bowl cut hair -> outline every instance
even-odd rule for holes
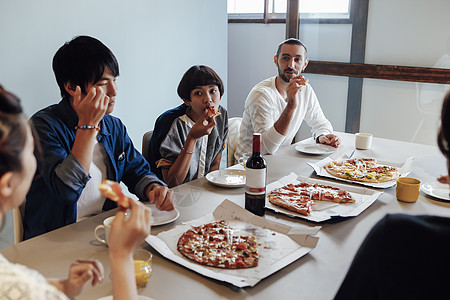
[[[177,92],[180,98],[190,101],[190,94],[192,90],[199,86],[212,85],[217,85],[219,89],[220,94],[221,98],[224,92],[223,83],[221,79],[214,70],[209,67],[202,65],[198,65],[190,67],[183,76],[177,88]]]

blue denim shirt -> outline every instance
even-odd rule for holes
[[[75,127],[78,123],[78,117],[66,98],[59,103],[48,107],[36,113],[31,120],[38,134],[43,153],[36,153],[38,164],[36,174],[26,199],[24,219],[24,240],[75,222],[77,218],[77,201],[90,178],[71,151],[76,135]],[[107,169],[107,178],[118,182],[123,181],[127,186],[130,192],[138,196],[140,200],[148,200],[144,193],[147,186],[154,182],[164,185],[150,170],[150,166],[143,156],[135,149],[123,123],[117,118],[106,114],[100,124],[101,128],[98,135],[98,142],[103,144],[107,154],[105,162]],[[107,199],[104,204],[103,209],[108,210],[117,206],[115,202]]]

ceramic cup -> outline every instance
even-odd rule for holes
[[[406,177],[402,177],[397,180],[396,195],[397,199],[404,202],[408,202],[412,203],[417,201],[419,196],[420,190],[420,186],[421,182],[418,179]]]
[[[139,248],[134,251],[133,256],[135,271],[135,275],[136,283],[137,287],[142,287],[146,285],[152,274],[152,266],[151,268],[152,255],[149,251]]]
[[[110,217],[109,217],[104,220],[102,225],[99,225],[95,228],[94,233],[97,240],[102,243],[106,245],[108,245],[109,238],[111,230],[111,226],[114,219],[114,216]],[[105,239],[101,239],[98,234],[98,231],[102,229],[104,229],[105,235]]]
[[[368,133],[356,133],[355,136],[355,145],[356,149],[365,150],[370,149],[372,141],[372,134]]]

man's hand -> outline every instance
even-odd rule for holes
[[[91,125],[93,126],[98,125],[104,116],[107,110],[109,102],[109,97],[105,93],[100,87],[93,87],[89,90],[87,95],[83,99],[82,96],[81,89],[78,85],[73,96],[73,107],[78,116],[79,120],[79,125]]]
[[[80,294],[86,282],[90,281],[92,278],[91,285],[94,286],[98,283],[102,282],[104,277],[104,271],[103,266],[100,262],[96,260],[92,261],[88,260],[76,260],[78,261],[70,266],[68,278],[60,282],[58,288],[63,292],[69,297],[72,298]]]
[[[328,145],[338,148],[340,144],[340,140],[339,139],[336,135],[332,134],[327,134],[329,135],[320,135],[318,139],[318,141],[319,143]]]
[[[449,184],[450,183],[449,180],[449,176],[447,175],[443,175],[437,178],[438,182],[445,184]]]
[[[174,210],[175,207],[173,201],[173,191],[168,188],[164,186],[162,186],[156,183],[152,183],[147,190],[147,196],[150,201],[152,204],[156,202],[156,208],[160,210],[166,211],[170,211]]]
[[[298,105],[299,98],[298,93],[304,85],[300,83],[301,78],[297,77],[291,79],[286,89],[288,105],[293,106],[291,107],[295,109]]]

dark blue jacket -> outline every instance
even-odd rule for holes
[[[36,113],[31,119],[38,134],[43,153],[36,153],[38,165],[35,177],[26,199],[24,219],[24,240],[75,222],[77,218],[77,201],[90,177],[85,171],[71,152],[76,133],[75,127],[78,123],[78,117],[66,98],[59,103],[48,107]],[[107,154],[106,164],[107,170],[107,178],[118,182],[123,181],[128,187],[130,192],[135,194],[142,200],[148,200],[144,192],[146,187],[154,181],[164,185],[150,170],[150,166],[141,154],[135,149],[123,123],[117,118],[106,114],[100,124],[101,128],[98,137],[98,141],[103,144]],[[102,209],[107,210],[116,207],[116,203],[107,199]]]
[[[156,162],[161,159],[161,155],[159,149],[161,144],[172,124],[175,119],[185,114],[188,105],[182,104],[177,107],[167,111],[160,115],[156,120],[152,136],[149,144],[147,156],[149,159],[150,166],[152,171],[163,181],[163,178],[161,169],[156,167]]]

